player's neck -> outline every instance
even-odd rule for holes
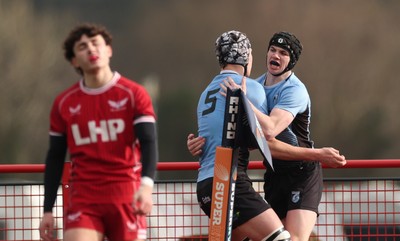
[[[286,79],[291,75],[292,71],[288,71],[283,74],[279,76],[275,76],[267,72],[265,83],[264,85],[269,86],[271,86],[282,81]]]
[[[232,64],[228,64],[221,70],[230,70],[236,72],[240,75],[244,75],[244,67],[240,65]]]
[[[91,88],[99,88],[105,85],[110,81],[111,81],[114,74],[109,67],[100,71],[92,72],[88,72],[84,73],[84,83],[86,87]]]

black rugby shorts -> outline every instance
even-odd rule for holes
[[[303,162],[300,166],[281,168],[283,169],[275,169],[275,172],[267,171],[264,175],[264,185],[265,199],[272,207],[281,219],[286,217],[286,215],[289,210],[302,209],[314,211],[318,214],[318,207],[321,200],[323,185],[322,168],[319,162]]]
[[[246,173],[238,173],[235,188],[234,211],[233,210],[232,229],[237,227],[260,214],[265,211],[271,207],[262,197],[259,193],[256,192],[252,186],[252,182]],[[211,206],[212,186],[213,178],[209,178],[197,183],[197,196],[199,204],[204,213],[210,218]]]

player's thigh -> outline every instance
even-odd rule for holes
[[[64,241],[102,241],[103,239],[103,234],[100,233],[95,230],[91,229],[83,228],[72,228],[67,230],[66,230],[64,234]]]
[[[297,209],[293,210],[289,210],[285,219],[285,224],[286,230],[288,230],[291,235],[292,239],[292,241],[308,241],[311,233],[315,225],[317,217],[317,213],[313,211],[301,209]]]
[[[240,231],[241,230],[237,228],[233,230],[232,231],[231,241],[241,241],[246,240],[247,236]]]
[[[269,236],[274,232],[279,229],[283,227],[283,225],[278,217],[274,211],[270,208],[243,224],[238,227],[236,231],[240,232],[240,234],[250,238],[252,240],[262,240]]]

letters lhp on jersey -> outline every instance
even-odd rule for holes
[[[99,141],[104,142],[117,141],[117,134],[122,133],[125,128],[125,122],[121,119],[112,119],[110,120],[100,120],[99,125],[97,125],[96,121],[90,121],[87,123],[89,132],[89,136],[82,136],[80,129],[78,124],[73,124],[71,125],[73,137],[76,145],[78,146],[93,143],[95,143]]]

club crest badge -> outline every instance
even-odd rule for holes
[[[300,199],[300,191],[292,191],[292,202],[294,203],[298,203]]]

